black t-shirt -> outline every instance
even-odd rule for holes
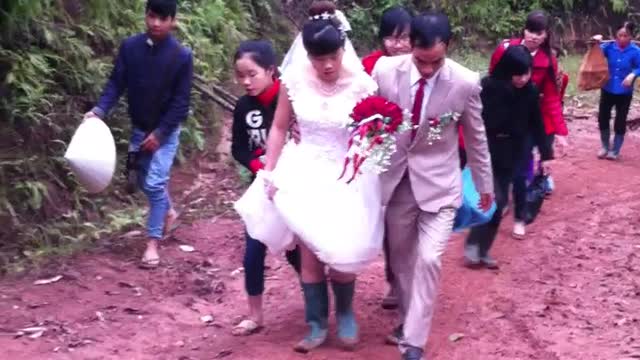
[[[263,106],[256,97],[245,95],[238,100],[234,112],[234,116],[232,130],[232,156],[241,164],[250,170],[250,162],[256,158],[255,151],[260,148],[266,151],[266,143],[269,130],[273,121],[277,100],[276,96],[268,107]]]

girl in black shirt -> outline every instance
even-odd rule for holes
[[[497,234],[507,200],[509,188],[513,183],[516,221],[523,221],[526,202],[526,185],[525,178],[517,175],[527,167],[527,156],[534,144],[538,147],[545,171],[548,171],[548,161],[552,159],[552,146],[547,140],[539,104],[539,93],[530,79],[533,60],[528,50],[522,45],[508,47],[492,74],[482,80],[481,98],[483,106],[482,116],[485,124],[494,177],[494,187],[497,210],[489,223],[472,228],[466,242],[465,251],[465,264],[470,267],[483,266],[490,268],[497,268],[497,263],[489,255],[489,250]]]
[[[280,87],[280,81],[276,79],[276,54],[271,44],[264,40],[253,40],[241,43],[234,57],[236,80],[246,89],[246,95],[240,98],[235,106],[232,133],[232,155],[241,164],[251,171],[254,175],[265,166],[261,158],[265,153],[267,136],[273,119]],[[245,336],[250,335],[261,329],[263,325],[262,294],[264,290],[264,279],[266,248],[264,244],[246,234],[246,246],[243,264],[245,271],[245,288],[248,294],[249,310],[249,317],[237,325],[233,331],[234,335]],[[299,261],[297,249],[287,252],[286,257],[290,264],[299,272]]]

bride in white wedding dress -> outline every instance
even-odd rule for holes
[[[377,257],[381,249],[383,230],[383,215],[380,184],[377,174],[362,173],[350,185],[340,178],[351,132],[345,127],[353,108],[358,102],[375,93],[377,85],[364,71],[356,54],[346,36],[345,25],[336,15],[335,5],[325,1],[312,6],[310,19],[288,54],[282,77],[283,84],[268,141],[266,166],[243,199],[238,202],[236,208],[244,220],[251,235],[260,235],[258,230],[269,218],[271,228],[281,230],[278,239],[270,239],[268,235],[254,236],[273,250],[280,251],[291,242],[294,233],[299,240],[301,251],[301,277],[305,303],[305,318],[312,331],[294,347],[296,351],[306,352],[322,344],[326,340],[328,324],[328,283],[325,273],[327,267],[334,294],[339,339],[346,348],[352,348],[358,342],[358,329],[352,307],[356,274]],[[272,201],[273,214],[268,205],[249,203],[248,194],[262,184]],[[300,143],[285,142],[291,117],[297,118],[300,130]]]

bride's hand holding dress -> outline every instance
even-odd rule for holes
[[[278,190],[271,179],[269,175],[275,168],[287,138],[287,134],[291,126],[291,120],[293,116],[293,109],[287,93],[287,89],[283,85],[280,92],[272,126],[267,142],[267,147],[269,150],[266,155],[266,164],[264,169],[265,175],[265,190],[269,199],[272,200]]]

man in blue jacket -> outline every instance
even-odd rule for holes
[[[137,172],[137,180],[138,184],[149,200],[150,207],[147,228],[149,240],[142,261],[142,266],[153,267],[159,265],[158,243],[176,220],[177,214],[171,203],[168,191],[170,171],[179,145],[180,125],[188,118],[193,70],[193,60],[191,51],[181,45],[171,33],[175,26],[177,9],[176,0],[147,0],[145,19],[147,31],[124,40],[120,47],[111,76],[96,106],[85,115],[85,119],[96,117],[103,119],[116,104],[123,92],[127,91],[128,111],[133,126],[128,153],[136,160],[132,170]]]

